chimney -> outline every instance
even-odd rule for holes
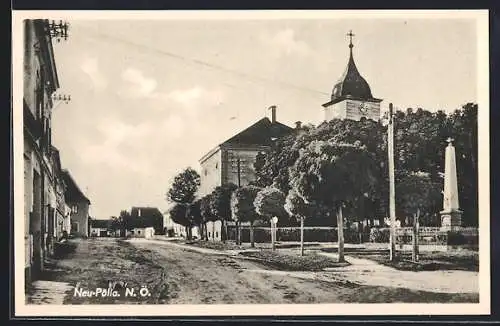
[[[271,110],[271,122],[274,123],[276,122],[276,106],[274,105],[270,107],[269,106],[269,110]]]
[[[301,121],[297,121],[296,123],[295,121],[296,128],[297,130],[301,129]]]

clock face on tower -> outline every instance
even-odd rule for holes
[[[362,114],[366,114],[368,110],[368,106],[367,103],[363,102],[362,103],[361,102],[359,106],[359,110]]]

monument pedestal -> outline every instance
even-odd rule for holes
[[[441,229],[445,231],[454,231],[460,228],[462,223],[461,219],[462,215],[462,211],[460,210],[445,210],[447,211],[442,211],[440,212],[441,216]]]

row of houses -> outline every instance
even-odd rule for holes
[[[52,40],[61,26],[39,18],[39,20],[24,20],[23,116],[24,200],[25,279],[27,284],[38,278],[43,269],[46,258],[53,255],[55,244],[67,235],[88,236],[88,222],[90,201],[81,190],[68,170],[62,168],[59,150],[52,143],[52,113],[56,104],[55,93],[60,87],[54,55]]]
[[[154,207],[132,207],[129,213],[119,219],[115,218],[105,219],[91,219],[89,235],[92,237],[134,237],[151,238],[156,234],[165,234],[164,218],[159,209]]]

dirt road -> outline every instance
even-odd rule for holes
[[[137,290],[146,286],[151,295],[143,297],[82,297],[69,292],[64,303],[71,304],[120,303],[155,304],[192,304],[309,303],[374,302],[380,303],[401,302],[478,302],[478,294],[453,294],[428,292],[384,286],[375,286],[356,284],[333,274],[317,273],[305,273],[300,277],[293,277],[283,272],[269,270],[253,262],[225,256],[190,251],[182,248],[159,244],[148,240],[127,242],[115,239],[90,239],[79,241],[76,252],[67,258],[57,262],[49,280],[65,282],[90,290],[97,287],[106,287],[110,282],[127,282],[126,286]]]

